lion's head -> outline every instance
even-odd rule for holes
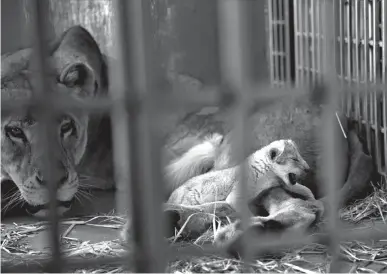
[[[45,207],[49,201],[48,190],[49,182],[43,175],[44,158],[43,153],[47,152],[47,144],[39,137],[41,132],[40,122],[36,115],[36,109],[29,108],[22,110],[17,110],[2,114],[1,121],[1,181],[10,180],[14,182],[20,191],[21,198],[31,206],[31,213],[45,214]],[[80,100],[100,95],[104,85],[104,62],[99,48],[92,36],[86,30],[79,26],[75,26],[66,31],[50,48],[49,62],[51,69],[47,77],[50,92],[57,93],[66,93]],[[60,211],[67,211],[78,189],[78,176],[75,168],[84,155],[88,141],[88,132],[89,116],[87,112],[79,109],[53,116],[56,139],[52,138],[50,147],[53,147],[51,167],[52,179],[58,183],[57,198],[61,206]],[[26,49],[2,56],[1,87],[2,98],[12,99],[29,98],[35,91],[35,80],[32,73],[30,58],[33,54],[31,49]]]

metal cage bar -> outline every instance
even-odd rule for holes
[[[300,0],[293,0],[293,9],[294,31],[295,35],[294,40],[294,49],[295,69],[296,70],[295,77],[295,83],[296,87],[300,87],[300,79],[299,75],[300,65],[300,55],[301,55],[299,51],[300,49],[300,37],[298,31],[299,27],[298,10],[297,8]],[[268,0],[269,2],[272,0]]]
[[[250,48],[248,28],[249,14],[249,1],[222,0],[218,1],[220,46],[220,60],[221,78],[231,89],[234,94],[239,98],[235,106],[234,119],[234,125],[238,134],[232,137],[236,137],[232,142],[232,157],[235,157],[237,163],[243,162],[245,156],[247,151],[247,121],[250,99],[248,91],[252,82],[251,64],[249,64]],[[241,209],[242,219],[242,227],[247,227],[249,217],[247,204],[244,203],[243,197],[247,197],[247,185],[246,166],[242,164],[238,174],[240,183],[238,185],[242,199],[238,200],[236,207]],[[244,244],[243,255],[248,257],[250,253],[249,246]],[[275,16],[278,22],[278,7],[274,4]],[[276,43],[278,52],[278,40]],[[278,78],[278,69],[276,75]]]
[[[269,42],[269,63],[270,79],[271,83],[275,83],[276,79],[275,77],[275,73],[274,68],[275,70],[274,53],[274,49],[273,51],[274,46],[274,42],[273,17],[273,9],[272,0],[267,0],[268,6],[268,17],[269,23],[268,21],[268,26],[269,38],[268,36]]]
[[[51,245],[52,259],[45,267],[47,272],[62,272],[62,267],[59,225],[59,218],[56,210],[58,205],[57,196],[57,180],[55,180],[55,173],[53,153],[56,148],[53,141],[56,135],[56,129],[53,128],[52,121],[52,116],[54,109],[50,108],[50,103],[47,103],[47,100],[55,100],[50,93],[50,88],[46,80],[45,75],[48,71],[48,65],[46,61],[46,57],[48,50],[45,42],[46,34],[46,22],[44,14],[45,7],[49,2],[34,0],[29,2],[31,13],[32,24],[30,26],[31,30],[34,34],[33,49],[35,53],[32,60],[34,67],[34,73],[37,80],[33,95],[41,109],[41,113],[38,118],[40,121],[40,134],[39,139],[43,147],[48,148],[42,155],[44,164],[43,171],[43,179],[51,183],[48,184],[49,206],[49,219],[50,229],[48,239]]]
[[[299,77],[300,81],[298,82],[302,85],[306,84],[305,83],[305,55],[305,45],[304,28],[304,24],[303,7],[305,0],[298,0],[299,5],[298,6],[297,14],[298,22],[299,30],[298,28],[298,33],[300,41],[299,46],[300,46],[299,63],[299,70],[298,72],[300,76]]]
[[[161,173],[157,164],[153,161],[152,157],[159,158],[159,152],[153,147],[159,143],[151,137],[151,119],[155,117],[152,110],[152,96],[146,99],[129,109],[129,116],[126,122],[129,126],[130,154],[130,171],[131,191],[127,191],[128,196],[125,200],[130,197],[132,202],[132,209],[131,214],[134,240],[130,244],[134,245],[136,254],[135,269],[139,272],[161,272],[165,270],[165,256],[163,240],[164,232],[162,218],[162,201],[163,185],[157,182],[155,176]],[[150,30],[145,24],[150,21],[143,20],[143,9],[147,2],[132,0],[123,0],[116,3],[118,24],[123,36],[121,40],[122,46],[121,56],[126,58],[125,65],[122,70],[130,75],[123,75],[122,92],[126,92],[135,98],[141,97],[142,94],[152,93],[148,73],[152,74],[149,67],[149,62],[146,56],[150,55],[150,44],[145,35],[150,35]],[[119,131],[114,131],[115,136]],[[115,146],[116,150],[121,148]],[[124,197],[118,195],[119,199]],[[123,52],[128,51],[129,55]],[[150,9],[145,11],[150,13]]]
[[[318,52],[316,51],[317,47],[316,46],[316,42],[319,38],[317,37],[319,37],[316,31],[316,15],[317,13],[315,12],[316,8],[315,1],[311,0],[310,11],[311,9],[310,13],[311,21],[310,19],[311,25],[311,73],[312,83],[316,83],[318,76],[318,71],[316,63],[317,56]]]
[[[360,34],[359,27],[360,23],[359,14],[359,4],[360,4],[358,0],[354,1],[354,10],[355,14],[354,19],[355,29],[354,27],[355,37],[354,45],[355,47],[355,70],[356,80],[356,84],[358,87],[361,81],[360,78],[360,63],[359,56],[360,52],[359,47],[361,47],[360,42],[359,36]],[[355,112],[354,116],[358,123],[359,127],[360,129],[361,127],[361,119],[362,119],[360,111],[360,95],[359,93],[355,93]]]
[[[311,73],[310,60],[310,55],[311,47],[310,42],[311,36],[309,31],[310,13],[310,7],[309,2],[312,0],[304,0],[304,15],[303,17],[305,21],[304,20],[303,39],[305,40],[305,44],[304,49],[305,47],[305,53],[304,51],[305,57],[304,72],[306,75],[305,79],[305,83],[308,87],[310,84]]]
[[[289,12],[291,2],[288,0],[283,0],[285,3],[284,14],[285,18],[284,25],[285,46],[286,60],[285,58],[286,66],[286,82],[287,86],[290,86],[292,76],[291,73],[291,61],[290,38],[290,24],[292,24],[292,22],[290,22],[290,10]]]
[[[321,16],[320,12],[321,8],[321,1],[317,1],[318,4],[316,12],[317,13],[316,17],[317,25],[316,27],[318,35],[317,38],[317,69],[318,73],[320,76],[321,78],[322,72],[322,50],[321,46],[322,40],[321,25]]]
[[[344,36],[344,27],[343,4],[343,0],[339,0],[338,4],[339,6],[339,15],[338,13],[339,19],[339,38],[338,36],[339,44],[339,53],[340,59],[339,63],[340,69],[340,78],[341,88],[343,88],[345,83],[344,72],[345,63],[344,56],[344,48],[345,42],[343,38]],[[344,92],[341,98],[342,105],[342,109],[345,109],[345,103],[344,105],[345,98],[345,94]]]
[[[382,69],[382,81],[385,86],[387,83],[387,6],[386,1],[382,1],[382,15],[381,22],[383,33],[383,48]],[[383,124],[384,146],[384,173],[386,177],[387,175],[387,89],[384,89],[383,98]]]
[[[364,18],[363,22],[364,34],[364,67],[365,65],[364,72],[364,87],[367,91],[369,87],[369,67],[370,69],[369,62],[369,18],[368,14],[369,6],[368,1],[363,1],[364,5]],[[368,151],[371,151],[372,147],[371,146],[371,136],[370,113],[370,97],[369,93],[365,93],[363,97],[363,117],[365,121],[365,126],[367,145]]]
[[[274,67],[273,66],[274,72],[274,77],[276,85],[279,85],[281,80],[281,74],[280,76],[281,69],[279,63],[280,55],[279,38],[280,40],[279,27],[279,19],[278,6],[278,2],[283,0],[274,0],[272,4],[272,9],[274,21],[273,26],[273,32],[274,30],[273,37],[273,44],[272,44],[274,51],[273,59]]]
[[[278,62],[280,71],[279,76],[280,83],[282,84],[286,82],[286,77],[285,62],[287,57],[286,52],[284,38],[285,40],[285,35],[284,31],[285,27],[284,6],[284,1],[286,0],[278,0],[278,5],[277,16],[278,14],[277,23],[277,27],[279,39],[278,40]]]
[[[327,229],[330,233],[331,237],[331,242],[330,246],[333,259],[330,265],[329,272],[337,272],[339,269],[337,263],[338,258],[339,240],[337,236],[340,232],[338,225],[338,216],[337,214],[339,207],[338,197],[336,197],[335,192],[337,188],[340,184],[339,179],[339,169],[337,159],[335,156],[335,152],[338,147],[338,143],[336,131],[338,130],[334,124],[335,119],[334,117],[338,104],[339,93],[337,94],[336,89],[338,85],[336,84],[337,80],[336,65],[334,53],[336,48],[336,38],[334,18],[335,12],[335,0],[326,0],[324,8],[324,35],[325,39],[324,44],[324,75],[325,81],[324,86],[328,87],[328,106],[326,106],[323,115],[324,123],[326,131],[323,137],[322,135],[324,148],[323,157],[323,170],[324,174],[327,174],[326,179],[329,181],[325,185],[325,194],[328,198],[328,225]]]

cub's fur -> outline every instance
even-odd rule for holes
[[[54,179],[58,184],[58,193],[57,197],[60,202],[60,212],[66,211],[81,188],[92,188],[107,189],[114,188],[111,132],[110,119],[108,115],[96,114],[90,114],[83,110],[70,110],[56,116],[54,125],[57,130],[57,135],[53,142],[53,169]],[[43,163],[42,156],[46,149],[46,145],[39,140],[39,121],[33,108],[5,113],[1,115],[1,182],[14,181],[20,193],[20,198],[26,202],[30,212],[36,215],[41,215],[47,213],[45,207],[48,202],[48,185],[54,182],[48,182],[42,175]],[[67,94],[79,100],[89,99],[108,96],[108,89],[106,57],[102,55],[98,45],[88,31],[78,25],[69,29],[56,41],[50,47],[48,59],[51,69],[47,79],[51,93],[58,94]],[[174,157],[166,163],[165,175],[167,180],[171,184],[167,188],[167,195],[187,180],[212,168],[214,164],[215,151],[223,139],[220,135],[214,134],[203,140],[197,140],[190,149],[178,157]],[[25,49],[9,54],[2,55],[1,86],[2,101],[9,100],[30,98],[35,91],[35,81],[30,62],[32,49]],[[165,155],[169,152],[167,148]]]
[[[297,180],[302,179],[306,174],[309,169],[308,165],[300,155],[294,142],[290,140],[277,140],[262,148],[251,155],[245,161],[247,168],[247,202],[253,199],[265,189],[277,184],[285,183],[286,187],[291,189],[296,192],[298,190],[303,193],[307,192],[306,196],[313,196],[309,189],[297,184]],[[193,178],[177,189],[172,193],[167,203],[183,205],[198,205],[220,201],[225,201],[235,208],[238,204],[241,197],[238,186],[239,182],[238,170],[244,166],[242,164],[234,167],[222,170],[213,171]]]

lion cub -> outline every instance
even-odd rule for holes
[[[262,191],[270,187],[283,184],[288,189],[293,192],[309,197],[314,195],[307,188],[297,183],[298,180],[305,176],[309,169],[309,166],[300,154],[296,145],[292,140],[281,139],[273,142],[250,155],[245,161],[247,168],[247,202],[251,201]],[[242,197],[238,188],[239,181],[238,170],[242,165],[237,166],[222,170],[213,171],[194,177],[178,188],[172,193],[167,203],[183,205],[200,205],[213,202],[224,201],[228,203],[237,211],[239,201]]]

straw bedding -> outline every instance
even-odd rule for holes
[[[280,257],[273,257],[257,258],[249,263],[242,262],[236,259],[213,255],[172,260],[168,265],[168,271],[176,273],[197,272],[214,272],[218,273],[229,272],[276,272],[321,273],[328,272],[328,265],[331,260],[326,246],[318,244],[312,244],[288,250],[284,250]],[[117,240],[92,243],[68,236],[73,228],[77,226],[92,226],[96,228],[120,229],[124,222],[124,218],[112,215],[94,216],[67,220],[63,223],[67,227],[62,234],[63,254],[66,258],[93,258],[112,257],[125,254],[125,249]],[[357,241],[343,242],[340,247],[340,259],[347,267],[345,272],[362,273],[387,272],[387,238],[386,240],[361,242]],[[32,261],[48,257],[48,252],[33,250],[27,243],[26,239],[47,228],[47,223],[42,222],[33,224],[1,224],[1,233],[2,263],[16,261],[28,264]],[[376,222],[385,222],[387,217],[387,184],[384,177],[380,182],[374,184],[375,191],[364,199],[356,201],[351,205],[341,210],[340,215],[342,220],[353,224],[354,229],[358,229]],[[96,266],[90,269],[70,269],[67,271],[94,273],[117,273],[126,272],[121,264]],[[177,230],[176,236],[169,239],[172,245],[201,245],[212,240],[213,232],[209,231],[194,242],[185,242],[180,238],[180,234]]]

